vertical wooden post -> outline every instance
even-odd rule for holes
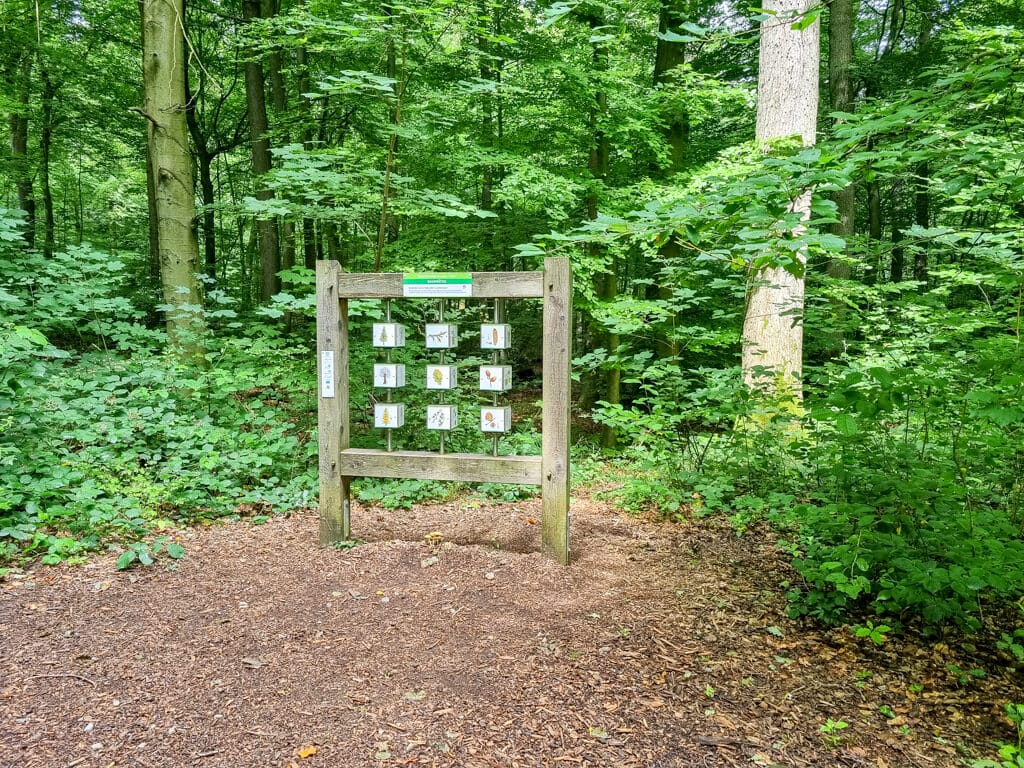
[[[349,505],[349,478],[340,476],[338,463],[340,450],[349,447],[348,338],[347,300],[339,299],[338,285],[341,271],[338,261],[317,261],[317,363],[318,371],[319,495],[319,536],[321,545],[347,540],[350,534]]]
[[[542,479],[542,550],[563,564],[569,563],[569,479],[571,355],[571,276],[568,258],[547,257],[544,264],[543,356],[544,366],[543,390]]]

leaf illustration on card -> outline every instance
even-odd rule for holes
[[[382,413],[382,423],[387,426],[390,422],[389,409],[384,409]]]
[[[492,328],[492,344],[497,347],[499,343],[499,332],[496,326],[495,328]]]
[[[443,372],[441,368],[434,368],[432,371],[432,377],[436,384],[441,385],[444,379]]]

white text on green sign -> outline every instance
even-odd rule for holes
[[[467,297],[472,296],[472,273],[404,273],[403,278],[403,297],[424,298]]]

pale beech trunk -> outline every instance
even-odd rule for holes
[[[815,144],[818,97],[819,33],[818,21],[801,30],[792,28],[799,15],[815,6],[815,0],[767,0],[763,7],[776,14],[762,23],[761,30],[756,139],[760,142],[798,134],[805,145]],[[797,399],[801,397],[804,289],[804,279],[781,268],[764,268],[753,275],[748,294],[743,330],[742,371],[747,387]],[[809,216],[811,196],[808,192],[792,201],[790,210]]]
[[[148,122],[148,153],[153,172],[153,188],[157,226],[159,263],[164,303],[171,306],[166,315],[168,332],[173,343],[190,356],[200,354],[203,322],[199,312],[201,297],[195,273],[198,261],[198,243],[195,228],[195,209],[193,181],[186,126],[184,72],[182,52],[184,48],[182,0],[143,0],[143,66],[145,93],[143,112]]]

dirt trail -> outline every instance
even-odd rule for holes
[[[350,551],[316,547],[316,514],[308,512],[256,526],[241,522],[180,533],[188,555],[172,569],[161,566],[117,574],[112,555],[79,567],[37,568],[0,583],[0,766],[164,767],[479,766],[959,766],[964,752],[993,754],[988,740],[1013,737],[998,715],[1004,701],[1024,699],[1019,682],[994,668],[962,689],[947,665],[968,669],[977,662],[943,645],[890,645],[866,650],[840,631],[822,632],[788,621],[777,586],[787,569],[766,538],[753,534],[740,538],[715,521],[673,526],[632,519],[585,497],[573,505],[573,566],[562,568],[539,555],[538,502],[497,505],[468,501],[391,512],[354,508],[355,534],[368,542]]]

